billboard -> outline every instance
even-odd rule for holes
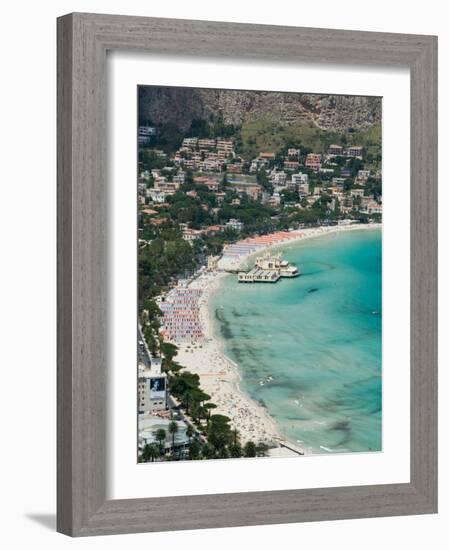
[[[149,390],[150,388],[149,395],[150,399],[165,399],[166,381],[166,377],[153,377],[155,378],[150,378],[149,383]]]

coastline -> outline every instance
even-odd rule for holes
[[[252,248],[249,245],[247,253],[243,253],[235,258],[226,257],[226,251],[218,263],[218,269],[223,271],[241,269],[243,268],[246,262],[256,255],[269,250],[273,250],[302,241],[335,233],[350,231],[381,229],[382,223],[368,223],[366,224],[355,224],[335,226],[325,226],[301,229],[285,232],[285,238],[276,240],[268,244],[254,244]],[[241,241],[239,243],[257,242],[258,237]]]
[[[242,443],[251,440],[257,443],[262,442],[276,446],[284,439],[279,430],[274,420],[263,406],[240,389],[239,385],[241,378],[237,365],[225,355],[222,342],[215,334],[209,305],[212,294],[216,292],[225,273],[203,273],[188,284],[190,288],[200,288],[202,292],[200,303],[200,317],[203,327],[204,339],[202,343],[191,344],[185,343],[179,345],[178,358],[180,363],[190,371],[199,375],[202,389],[211,396],[211,400],[217,407],[213,413],[226,415],[230,418],[234,428],[239,431]]]
[[[344,231],[364,230],[381,228],[381,224],[370,224],[362,225],[355,225],[312,228],[304,229],[291,232],[285,240],[269,243],[255,250],[249,249],[248,254],[242,254],[231,262],[219,261],[219,270],[215,272],[204,272],[189,282],[188,287],[202,290],[199,313],[204,335],[204,342],[179,345],[178,359],[190,371],[199,375],[202,389],[211,396],[211,401],[217,405],[216,413],[228,416],[235,428],[239,431],[242,443],[252,439],[255,443],[263,442],[272,447],[268,453],[269,456],[296,456],[300,453],[306,454],[303,448],[282,434],[276,422],[264,406],[240,389],[241,376],[237,365],[225,355],[223,342],[216,334],[210,306],[211,297],[219,288],[221,281],[228,275],[224,269],[240,269],[252,257],[267,250],[273,250],[305,240]]]

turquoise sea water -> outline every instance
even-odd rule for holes
[[[236,275],[228,275],[211,301],[211,305],[217,336],[224,340],[225,353],[238,364],[242,379],[241,388],[263,404],[276,421],[285,437],[314,453],[369,451],[381,451],[381,314],[381,230],[342,232],[312,239],[283,248],[284,257],[298,266],[303,274],[296,279],[284,279],[275,284],[238,284]]]

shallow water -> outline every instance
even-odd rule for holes
[[[226,276],[211,302],[215,334],[223,340],[226,354],[238,364],[242,379],[241,388],[265,405],[285,436],[314,453],[372,451],[381,451],[381,230],[367,230],[335,233],[301,242],[283,248],[284,257],[299,267],[303,275],[294,279],[284,279],[275,284],[239,284],[235,275]]]

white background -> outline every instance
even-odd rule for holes
[[[110,300],[113,305],[110,358],[110,380],[107,398],[110,419],[108,449],[110,477],[108,487],[110,498],[132,498],[154,496],[216,493],[409,482],[409,412],[410,404],[409,367],[410,325],[409,292],[410,265],[409,248],[409,137],[410,133],[409,98],[410,79],[408,70],[374,69],[303,64],[279,65],[231,61],[181,60],[119,52],[110,55],[108,62],[109,113],[109,138],[108,147],[112,219],[110,223],[112,238],[110,271],[113,275]],[[382,96],[383,160],[383,329],[382,364],[383,399],[382,404],[383,452],[323,455],[298,461],[297,457],[274,460],[237,460],[136,465],[135,444],[136,387],[135,367],[136,347],[135,327],[137,263],[135,242],[136,234],[136,166],[137,100],[136,87],[139,83],[223,88],[268,89],[276,81],[276,90]],[[398,225],[397,204],[402,204],[401,221]]]
[[[2,374],[0,399],[2,428],[1,541],[6,548],[22,548],[30,545],[52,549],[73,545],[79,548],[120,548],[124,546],[179,546],[186,550],[200,546],[214,548],[244,547],[273,548],[283,543],[298,547],[360,549],[388,548],[400,542],[401,548],[418,549],[431,545],[435,548],[446,547],[449,512],[448,479],[446,465],[449,448],[444,427],[449,413],[448,398],[447,350],[441,345],[440,398],[440,514],[436,516],[406,517],[202,531],[71,540],[54,533],[55,487],[55,267],[55,16],[72,11],[83,11],[307,26],[434,34],[440,34],[440,98],[449,97],[447,16],[442,2],[382,1],[365,5],[359,1],[347,0],[343,3],[323,0],[317,5],[292,1],[246,3],[230,0],[224,3],[171,1],[157,4],[146,1],[61,1],[8,3],[2,10],[1,56],[2,80],[1,93],[1,232],[1,356]],[[444,233],[445,226],[443,214],[440,281],[448,281]],[[448,283],[441,284],[442,316],[448,308]],[[440,101],[441,127],[447,127],[448,105]],[[449,140],[446,132],[440,136],[440,157],[449,149]],[[440,196],[440,209],[448,203],[449,192],[443,184]],[[442,317],[441,331],[443,343],[447,325]]]

